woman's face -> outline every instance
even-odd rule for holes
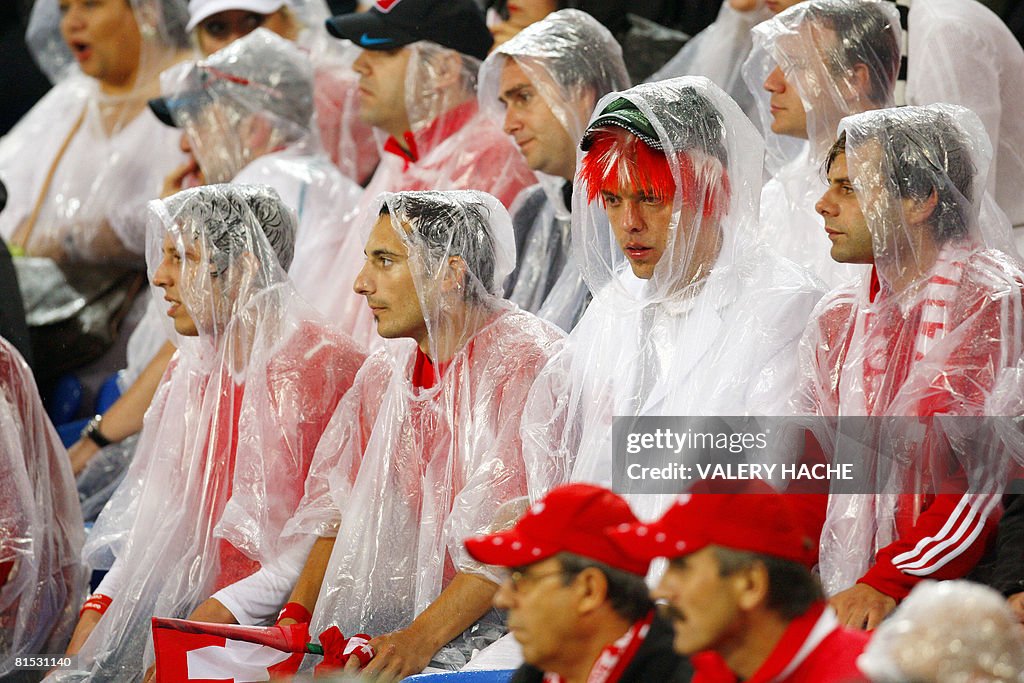
[[[227,10],[214,14],[200,22],[195,30],[200,50],[206,57],[258,28],[263,27],[287,39],[295,40],[295,26],[284,8],[270,14],[262,14],[240,9]]]
[[[509,16],[509,21],[524,27],[541,20],[551,13],[558,10],[557,0],[508,0],[507,9]]]
[[[132,8],[127,0],[60,0],[61,21],[60,26],[62,36],[83,72],[104,84],[115,87],[129,87],[133,86],[140,59],[142,39]]]

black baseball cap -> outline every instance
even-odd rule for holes
[[[327,31],[336,37],[350,40],[362,48],[374,50],[391,50],[422,40],[430,41],[481,60],[485,59],[494,41],[487,27],[483,13],[473,0],[378,0],[368,12],[335,16],[326,21]]]

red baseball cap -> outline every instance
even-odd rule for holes
[[[641,561],[649,561],[657,557],[675,558],[690,554],[710,545],[762,554],[813,566],[816,555],[812,540],[805,532],[782,493],[750,493],[746,494],[684,494],[657,522],[622,524],[608,534],[621,551]]]
[[[623,553],[609,538],[608,533],[614,527],[633,524],[638,521],[626,501],[608,489],[587,484],[578,483],[565,485],[551,490],[543,499],[532,505],[511,530],[465,540],[465,547],[475,559],[486,564],[510,567],[526,566],[543,560],[563,551],[591,559],[621,570],[642,576],[647,573],[650,561]]]

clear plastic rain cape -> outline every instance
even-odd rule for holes
[[[292,43],[267,30],[259,28],[204,60],[183,64],[162,74],[162,91],[176,125],[187,135],[206,182],[265,185],[274,188],[287,206],[298,214],[295,254],[289,273],[298,293],[343,330],[348,330],[344,314],[355,296],[346,282],[334,279],[333,259],[352,231],[358,233],[354,221],[362,191],[356,182],[342,175],[322,151],[316,126],[313,70],[305,54]]]
[[[763,238],[783,255],[808,268],[831,287],[843,285],[864,272],[863,268],[834,262],[829,255],[830,244],[814,205],[825,189],[821,179],[821,167],[840,120],[846,115],[893,105],[892,94],[899,66],[899,15],[893,3],[861,0],[816,0],[799,4],[752,28],[753,48],[742,70],[749,91],[755,96],[767,145],[766,166],[771,177],[763,189],[760,215]],[[796,89],[806,115],[807,140],[772,133],[772,96],[763,85],[775,68],[781,68],[788,86]]]
[[[430,360],[411,339],[392,339],[368,358],[348,396],[341,402],[316,454],[299,509],[287,530],[337,539],[313,615],[311,634],[336,624],[344,634],[364,632],[374,636],[404,628],[436,598],[458,571],[500,581],[493,569],[473,561],[461,545],[464,538],[507,522],[498,512],[502,505],[525,495],[526,481],[518,429],[522,407],[534,377],[553,352],[562,336],[554,327],[500,299],[500,284],[515,265],[514,244],[509,215],[496,199],[478,191],[383,194],[377,204],[388,208],[394,233],[408,251],[408,265],[426,324]],[[462,644],[434,658],[461,667],[473,645]],[[432,365],[432,382],[412,381],[423,374],[424,364]],[[448,265],[456,256],[465,270],[453,271]],[[380,303],[381,292],[368,294],[369,303]],[[448,286],[463,272],[458,288]],[[393,307],[398,300],[394,295],[386,302]]]
[[[947,581],[922,583],[880,626],[857,661],[858,668],[873,681],[881,683],[900,683],[904,681],[987,681],[991,683],[1018,683],[1024,667],[1024,640],[1017,620],[1001,594],[985,586],[965,581]]]
[[[480,61],[428,41],[419,41],[403,48],[411,51],[405,77],[404,98],[417,161],[409,162],[402,156],[389,151],[385,134],[377,130],[377,137],[383,146],[381,162],[367,190],[371,198],[383,191],[417,190],[474,189],[494,194],[507,208],[522,189],[534,183],[535,179],[513,143],[490,118],[480,113],[476,99],[477,77]],[[457,55],[461,63],[458,81],[462,86],[442,87],[451,64],[447,58]]]
[[[611,33],[589,14],[569,9],[556,12],[529,26],[494,51],[481,66],[478,96],[482,108],[501,126],[506,113],[499,100],[500,78],[507,62],[514,60],[575,144],[582,138],[596,101],[606,93],[625,89],[630,84],[620,46]],[[565,199],[567,181],[563,178],[535,171],[540,183],[524,193],[512,208],[517,244],[517,266],[506,286],[509,299],[524,309],[535,313],[567,330],[575,324],[585,309],[589,294],[572,260],[570,249],[570,207]]]
[[[612,484],[612,416],[696,416],[779,415],[797,382],[796,346],[810,312],[822,294],[813,279],[758,240],[756,227],[763,144],[757,131],[734,102],[706,78],[687,77],[639,86],[601,98],[594,116],[621,97],[634,105],[653,126],[668,163],[672,194],[662,230],[628,217],[621,222],[630,230],[613,229],[600,191],[619,192],[622,188],[591,188],[578,176],[573,199],[573,245],[582,276],[595,297],[565,347],[537,379],[524,412],[523,435],[533,499],[566,480]],[[638,194],[647,185],[633,159],[639,138],[627,132],[627,153],[615,146],[597,161],[607,176],[615,173]],[[647,246],[661,252],[648,280],[635,275],[620,246]],[[641,495],[636,501],[638,516],[653,517],[660,513],[661,498]]]
[[[62,652],[71,634],[86,585],[86,574],[80,563],[80,552],[84,537],[82,519],[68,457],[42,406],[30,369],[14,347],[0,338],[0,504],[0,677],[5,678],[14,671],[14,657]]]
[[[112,567],[97,592],[113,597],[113,602],[83,647],[79,662],[83,671],[66,673],[67,680],[137,680],[151,662],[150,617],[185,617],[217,589],[250,574],[280,553],[279,533],[298,502],[313,451],[337,403],[350,386],[364,356],[350,338],[329,328],[298,296],[279,264],[289,261],[294,239],[294,219],[269,188],[213,185],[188,190],[151,204],[148,253],[151,280],[175,284],[154,295],[171,303],[169,313],[185,307],[199,336],[177,336],[177,351],[148,411],[135,457],[126,478],[96,522],[83,552],[92,567]]]
[[[324,22],[329,16],[327,5],[321,0],[291,0],[291,5],[304,26],[296,42],[307,51],[314,70],[314,92],[318,126],[323,147],[331,160],[345,176],[362,185],[368,182],[380,160],[378,146],[371,126],[359,118],[358,76],[351,67],[362,49],[349,41],[336,39],[324,31]]]
[[[480,61],[428,41],[420,41],[402,48],[411,52],[405,76],[404,99],[410,127],[403,142],[415,150],[415,161],[400,153],[396,142],[379,129],[374,131],[380,147],[381,161],[364,193],[359,213],[359,225],[373,224],[372,204],[381,192],[473,189],[491,193],[508,208],[522,190],[537,182],[515,145],[490,118],[479,111],[476,99],[476,84]],[[332,277],[338,282],[352,283],[363,263],[362,242],[358,231],[349,231],[351,237],[338,252]],[[364,304],[357,301],[345,311],[344,320],[359,320],[352,333],[356,339],[369,345],[376,342],[373,322]],[[458,60],[457,84],[445,87],[454,60]]]
[[[159,73],[185,56],[185,0],[130,0],[142,42],[134,86],[126,94],[104,94],[98,80],[81,73],[59,33],[60,13],[57,0],[39,0],[34,7],[27,39],[36,59],[56,84],[0,142],[0,177],[8,188],[10,200],[0,222],[0,235],[11,244],[25,247],[30,255],[50,256],[58,260],[87,261],[127,260],[140,263],[145,249],[145,202],[159,196],[164,177],[182,161],[175,132],[161,125],[145,106],[148,99],[159,94]],[[115,37],[100,35],[94,27],[86,34],[73,34],[74,39],[92,41],[92,51],[100,50]]]
[[[906,104],[919,105],[950,103],[966,107],[979,115],[992,142],[994,156],[988,188],[1015,228],[1018,250],[1024,249],[1024,194],[1019,190],[1024,184],[1024,118],[1018,114],[1024,107],[1024,49],[1002,20],[986,6],[962,0],[930,0],[912,3],[908,18],[908,67],[906,87]]]
[[[756,112],[755,97],[743,79],[742,66],[752,47],[751,29],[773,15],[763,4],[749,11],[738,11],[726,0],[723,4],[714,22],[687,42],[680,51],[652,76],[647,81],[651,82],[689,75],[707,77],[727,93],[757,125],[762,124]]]
[[[863,473],[865,491],[878,495],[832,494],[821,546],[821,577],[828,594],[848,588],[875,563],[880,571],[900,570],[904,576],[944,578],[986,542],[987,520],[998,503],[1007,461],[1005,451],[984,441],[989,422],[970,419],[985,416],[995,385],[1017,366],[1024,348],[1023,272],[1012,246],[1008,222],[985,192],[992,149],[978,116],[958,106],[934,105],[867,112],[844,119],[839,130],[846,136],[846,152],[832,163],[845,163],[872,240],[874,269],[861,283],[833,291],[821,303],[801,345],[801,366],[808,387],[801,408],[825,416],[875,418],[861,428],[817,434],[826,451],[839,461],[856,463]],[[892,556],[898,539],[911,544],[933,526],[936,549],[924,555],[910,551]]]

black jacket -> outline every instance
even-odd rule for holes
[[[619,680],[620,683],[688,683],[693,675],[693,670],[686,658],[675,653],[673,649],[673,629],[671,623],[659,615],[652,622],[650,631]],[[525,663],[513,674],[510,683],[542,683],[544,672]]]
[[[1016,494],[1004,496],[1005,511],[998,527],[996,538],[996,555],[991,574],[986,583],[1007,596],[1024,591],[1024,495]]]

